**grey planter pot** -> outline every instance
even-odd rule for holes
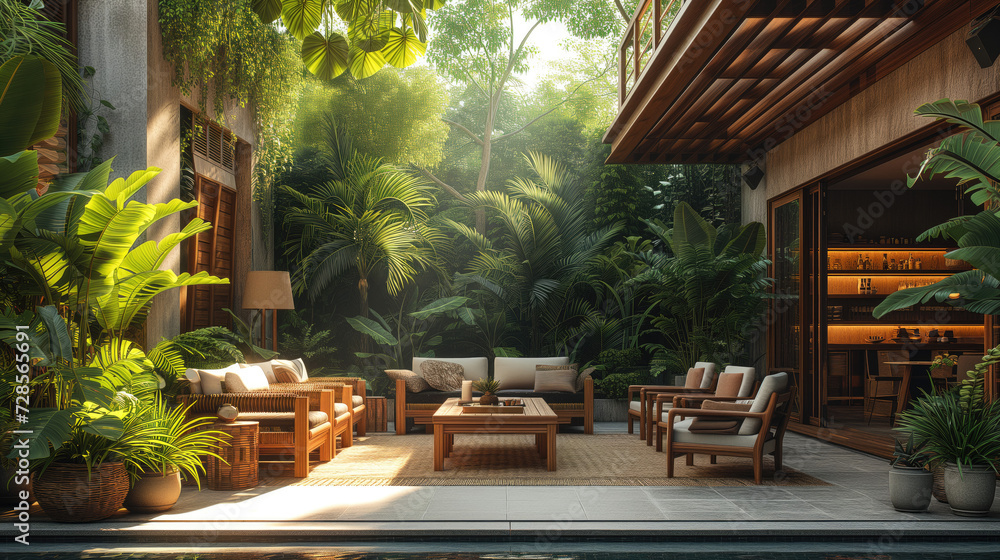
[[[182,487],[180,473],[177,469],[166,474],[155,472],[142,473],[130,489],[123,504],[131,513],[149,513],[166,511],[173,507],[179,499]]]
[[[890,500],[893,506],[897,511],[913,513],[926,511],[931,501],[933,480],[933,473],[924,469],[916,467],[889,467],[889,490]]]
[[[952,512],[957,515],[978,517],[988,515],[994,499],[996,488],[996,475],[992,468],[986,465],[963,466],[960,474],[957,465],[949,464],[945,466],[944,478],[945,490]]]

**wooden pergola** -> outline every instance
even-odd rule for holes
[[[643,0],[634,15],[619,51],[619,112],[603,141],[613,145],[607,163],[736,163],[755,159],[942,39],[956,32],[973,18],[1000,4],[999,0]]]

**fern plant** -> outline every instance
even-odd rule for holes
[[[337,363],[334,359],[338,349],[331,344],[331,330],[321,330],[314,332],[315,326],[304,319],[301,313],[292,310],[288,316],[289,322],[282,327],[283,336],[281,342],[281,355],[289,359],[302,358],[307,365],[310,376],[321,376],[335,368]]]

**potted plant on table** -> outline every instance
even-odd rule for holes
[[[482,378],[473,382],[473,388],[478,391],[482,392],[483,394],[480,398],[480,404],[485,405],[495,405],[500,401],[496,393],[499,390],[501,383],[494,378]]]
[[[949,504],[954,514],[968,516],[984,516],[988,514],[995,495],[997,466],[1000,461],[1000,401],[985,402],[983,381],[986,369],[992,363],[1000,360],[1000,349],[994,348],[989,351],[984,359],[959,386],[938,395],[926,394],[915,401],[911,409],[901,413],[898,429],[910,431],[931,455],[933,463],[944,463],[944,486]]]
[[[889,491],[891,503],[897,511],[906,512],[925,512],[929,506],[932,492],[933,474],[927,468],[930,457],[924,442],[916,443],[912,433],[905,443],[899,440],[895,440],[895,449],[890,463],[889,480]]]

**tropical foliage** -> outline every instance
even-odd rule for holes
[[[286,248],[286,255],[298,265],[292,274],[295,290],[316,300],[335,278],[349,272],[356,274],[361,316],[367,316],[370,281],[383,278],[389,294],[396,294],[417,275],[418,269],[433,264],[432,246],[440,234],[426,224],[427,212],[434,202],[433,194],[421,180],[381,161],[358,153],[342,130],[332,120],[327,122],[328,141],[326,157],[332,180],[314,186],[308,194],[284,186],[282,190],[296,202],[296,206],[287,210],[285,217],[287,226],[295,229],[295,236]]]
[[[566,350],[581,340],[579,328],[587,317],[597,315],[597,310],[584,299],[574,299],[574,295],[586,290],[601,252],[617,232],[617,226],[606,227],[590,232],[581,188],[565,166],[543,155],[532,153],[526,157],[537,179],[517,179],[510,182],[505,192],[487,191],[468,195],[469,204],[488,210],[499,232],[488,237],[465,224],[446,219],[450,227],[470,241],[477,251],[467,266],[467,277],[491,293],[501,305],[507,326],[529,334],[525,350],[532,355]]]
[[[331,79],[350,69],[351,74],[358,78],[366,78],[376,73],[388,63],[398,68],[410,66],[425,54],[428,30],[426,19],[428,10],[434,10],[444,5],[444,0],[400,0],[371,2],[358,0],[251,0],[252,8],[262,22],[268,24],[280,18],[283,26],[298,39],[302,40],[302,59],[308,70],[322,79]],[[332,22],[337,18],[347,27],[346,34],[337,30],[340,26]]]
[[[192,276],[159,269],[167,255],[180,243],[211,226],[196,218],[180,231],[157,241],[140,242],[149,227],[194,205],[177,200],[153,205],[131,199],[160,170],[152,168],[110,182],[110,160],[86,173],[59,177],[42,196],[35,189],[38,173],[36,153],[25,148],[54,133],[60,112],[60,82],[52,64],[30,56],[19,56],[0,66],[0,123],[0,153],[13,154],[0,158],[0,259],[24,281],[0,317],[0,340],[25,352],[40,372],[29,380],[33,388],[30,421],[24,428],[31,431],[29,458],[81,462],[91,466],[143,444],[146,427],[133,423],[133,402],[151,398],[164,381],[157,373],[177,377],[185,368],[179,353],[168,343],[161,343],[146,353],[132,340],[147,316],[152,299],[166,290],[189,285],[229,282],[203,273]]]
[[[653,354],[652,370],[655,375],[663,371],[681,372],[697,361],[709,360],[719,363],[754,363],[752,357],[744,355],[744,343],[762,313],[770,280],[765,276],[769,261],[762,256],[765,245],[764,226],[756,221],[743,226],[725,225],[716,229],[686,203],[679,203],[674,210],[674,227],[669,229],[659,220],[649,220],[649,226],[663,249],[648,251],[640,256],[649,267],[633,280],[656,307],[650,322],[663,341],[648,342],[643,346]]]
[[[963,132],[944,139],[939,146],[929,151],[917,175],[907,179],[911,187],[922,177],[943,176],[949,178],[958,178],[974,202],[988,208],[975,215],[958,217],[926,231],[917,238],[917,242],[939,237],[947,238],[960,248],[945,254],[946,258],[967,261],[975,270],[960,272],[930,285],[893,292],[873,310],[874,317],[880,317],[892,311],[931,301],[942,302],[977,313],[1000,314],[1000,219],[995,209],[1000,200],[996,186],[1000,180],[1000,121],[984,121],[979,106],[968,102],[944,99],[918,107],[917,114],[959,125]]]

